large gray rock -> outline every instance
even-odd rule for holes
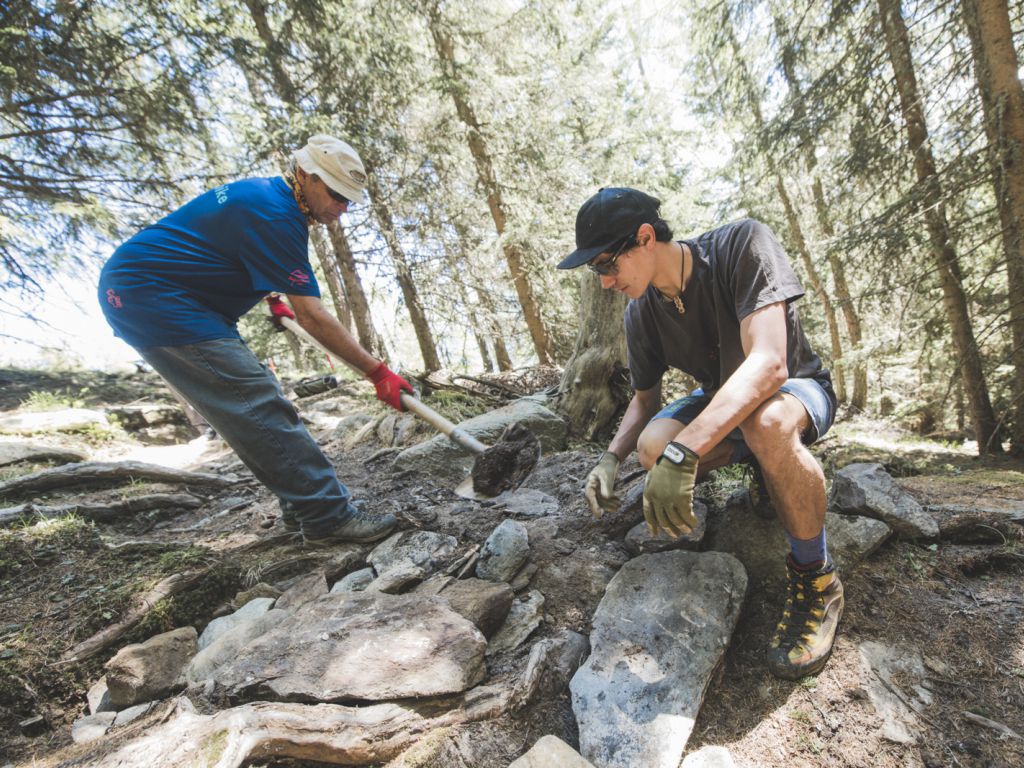
[[[111,729],[118,713],[111,711],[105,711],[79,718],[72,724],[71,733],[72,740],[79,745],[100,739]]]
[[[574,676],[570,685],[583,756],[601,768],[678,768],[701,705],[706,687],[731,638],[746,593],[747,577],[740,562],[727,554],[677,551],[640,556],[626,563],[609,584],[592,622],[591,655]]]
[[[275,602],[274,598],[261,597],[251,599],[231,614],[211,620],[198,638],[197,647],[200,652],[224,635],[240,624],[247,622],[266,613],[271,609]]]
[[[627,551],[634,555],[652,553],[682,549],[694,550],[699,549],[705,535],[708,512],[707,504],[699,500],[694,500],[693,509],[699,524],[694,530],[677,538],[673,538],[666,532],[662,530],[655,536],[651,535],[646,521],[638,523],[630,529],[625,538],[624,545]]]
[[[530,550],[527,528],[518,521],[506,519],[497,526],[484,542],[476,568],[476,572],[479,577],[488,581],[503,582],[509,581],[528,559]]]
[[[594,768],[593,764],[586,760],[570,746],[554,735],[547,735],[539,739],[529,751],[511,763],[507,768]]]
[[[540,490],[531,488],[520,488],[503,492],[493,499],[495,507],[503,512],[506,516],[531,518],[552,515],[558,513],[559,505],[557,499]]]
[[[832,511],[843,514],[865,516],[881,520],[894,529],[901,538],[912,539],[924,538],[928,539],[937,538],[939,534],[938,523],[913,496],[901,489],[879,463],[853,463],[836,472],[833,481],[829,504]]]
[[[328,594],[302,606],[275,627],[246,646],[245,655],[215,671],[214,679],[226,687],[231,695],[247,697],[257,695],[289,701],[328,702],[355,698],[376,701],[460,692],[474,686],[484,675],[485,638],[468,620],[456,614],[441,598],[364,592]]]
[[[275,607],[284,610],[291,610],[329,592],[325,572],[319,569],[304,575],[291,584],[276,601]]]
[[[764,582],[773,588],[787,580],[785,558],[790,548],[783,528],[778,520],[766,520],[738,506],[730,506],[719,515],[713,516],[706,539],[710,549],[734,555],[745,567],[751,582]],[[880,521],[863,517],[856,517],[826,513],[825,524],[829,553],[840,572],[868,557],[891,535],[891,529]]]
[[[164,697],[179,687],[178,681],[185,667],[197,651],[197,634],[195,628],[188,626],[155,636],[140,644],[129,645],[119,651],[105,666],[111,706],[118,710]]]
[[[515,422],[521,422],[537,436],[544,452],[559,450],[564,446],[567,432],[565,422],[543,404],[544,397],[530,397],[519,399],[503,407],[459,423],[459,428],[487,445],[491,445],[498,440],[506,427]],[[453,481],[460,481],[472,468],[474,457],[442,434],[431,439],[410,447],[397,455],[394,462],[395,468],[416,470],[423,473]]]
[[[193,683],[211,679],[215,670],[235,659],[246,645],[281,622],[291,612],[278,609],[272,609],[264,613],[238,622],[221,634],[212,642],[206,645],[189,663],[184,672],[186,682]]]
[[[451,536],[429,531],[404,531],[394,534],[378,545],[367,558],[367,562],[373,567],[381,584],[367,587],[372,591],[396,591],[407,583],[426,578],[437,570],[457,550],[458,540]]]

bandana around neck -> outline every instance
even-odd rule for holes
[[[311,209],[307,202],[300,186],[295,176],[290,173],[285,173],[284,179],[291,190],[294,198],[301,212],[306,218],[308,224],[314,223]]]

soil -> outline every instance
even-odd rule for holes
[[[819,676],[794,683],[776,679],[764,668],[764,648],[780,612],[783,595],[771,585],[752,583],[733,641],[707,691],[689,746],[725,745],[738,766],[792,768],[796,766],[1024,766],[1024,741],[976,724],[965,713],[980,714],[1024,736],[1024,466],[1007,458],[979,459],[960,446],[916,440],[886,424],[862,419],[841,422],[816,450],[828,474],[852,460],[881,461],[919,501],[948,509],[940,525],[954,537],[916,544],[892,539],[870,558],[843,573],[847,606],[832,659]],[[102,525],[76,516],[0,530],[0,765],[45,763],[70,743],[70,724],[87,712],[85,694],[118,647],[191,622],[199,629],[227,607],[237,590],[260,581],[280,583],[324,564],[331,553],[305,550],[281,526],[275,501],[251,478],[222,492],[208,493],[200,509],[142,514]],[[551,494],[561,505],[557,517],[531,520],[531,561],[539,567],[529,586],[545,595],[545,621],[533,639],[567,628],[586,633],[606,581],[629,558],[621,543],[626,531],[641,518],[635,508],[594,520],[579,490],[603,446],[578,445],[542,458],[523,486]],[[405,528],[423,528],[457,536],[461,554],[485,538],[504,515],[500,502],[463,500],[438,479],[395,470],[374,438],[350,447],[348,438],[321,431],[322,444],[355,496],[366,500],[369,510],[394,512]],[[578,745],[568,690],[534,703],[520,715],[472,725],[447,734],[429,766],[504,767],[547,732]],[[881,721],[866,695],[859,645],[870,640],[913,648],[925,658],[932,703],[919,709],[920,737],[912,745],[886,741],[880,734]],[[97,657],[69,665],[58,661],[67,649],[120,618],[136,597],[173,572],[206,571],[201,587],[158,605],[141,625]],[[45,376],[3,370],[2,408],[15,408],[33,392],[89,388],[95,403],[124,403],[148,396],[137,377]],[[150,483],[46,495],[40,503],[117,500],[132,494],[179,490]],[[220,473],[243,473],[232,452],[211,442],[193,468]],[[725,471],[697,490],[713,509],[742,484],[740,474]],[[337,412],[383,415],[367,393],[339,401]],[[489,674],[500,677],[522,666],[528,646],[491,662]],[[119,435],[109,455],[144,449],[128,435]],[[628,459],[619,472],[625,483],[642,482],[635,459]],[[1,467],[3,480],[46,465]],[[38,714],[44,722],[23,734],[20,724]],[[7,497],[0,507],[27,501]],[[304,410],[317,400],[298,401]]]

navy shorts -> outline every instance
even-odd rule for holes
[[[790,378],[780,387],[779,391],[791,394],[801,402],[810,416],[811,423],[801,437],[803,444],[811,445],[827,433],[835,418],[835,397],[831,390],[831,383],[809,378]],[[685,425],[690,423],[711,401],[711,397],[698,388],[689,395],[679,399],[666,406],[654,416],[654,419],[672,418]],[[744,440],[741,430],[737,427],[725,438],[735,444],[730,463],[744,462],[751,457],[752,453]]]

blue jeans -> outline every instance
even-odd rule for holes
[[[836,401],[831,389],[830,381],[824,382],[808,378],[792,378],[783,383],[778,391],[788,393],[800,400],[810,417],[810,425],[801,437],[804,444],[808,446],[825,435],[834,421]],[[679,399],[666,406],[654,416],[654,419],[671,418],[688,425],[711,402],[711,397],[698,388],[689,395]],[[739,428],[735,428],[726,438],[733,446],[733,452],[729,463],[737,463],[749,460],[753,454],[747,445]]]
[[[294,406],[284,395],[276,378],[257,359],[241,339],[217,339],[192,344],[138,349],[143,358],[171,385],[183,395],[232,448],[257,479],[277,495],[285,518],[299,522],[305,535],[322,535],[352,516],[349,491],[337,478],[334,468],[302,423]]]

